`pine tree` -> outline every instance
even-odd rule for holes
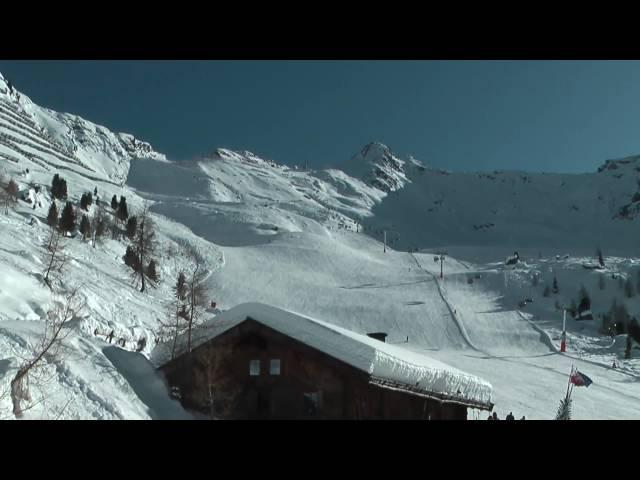
[[[605,278],[603,274],[600,274],[599,277],[598,282],[598,286],[600,290],[604,290],[606,286],[605,282]]]
[[[87,211],[88,201],[86,193],[83,193],[80,200],[80,207],[81,209]]]
[[[104,216],[99,216],[95,221],[95,237],[97,238],[101,238],[106,232],[107,228],[107,224],[106,220]]]
[[[79,229],[83,237],[83,241],[86,237],[90,235],[91,227],[90,222],[87,216],[88,215],[82,215],[82,216]]]
[[[137,229],[137,218],[134,216],[130,216],[127,222],[126,233],[127,237],[131,240],[135,237]]]
[[[93,197],[91,192],[89,192],[85,195],[87,195],[87,203],[89,206],[93,204]]]
[[[579,307],[578,311],[581,313],[587,310],[591,310],[591,300],[589,294],[584,285],[582,285],[579,294],[580,304],[579,302]]]
[[[56,173],[53,177],[51,187],[51,194],[53,198],[61,199],[60,198],[60,179],[59,174]]]
[[[58,224],[58,214],[57,207],[55,201],[52,201],[51,205],[48,212],[47,219],[47,224],[52,227],[56,227]]]
[[[94,190],[94,196],[98,197],[97,196],[97,187],[95,187]]]
[[[157,284],[159,278],[157,273],[156,264],[155,260],[151,260],[148,265],[147,268],[147,276],[150,281],[156,284]]]
[[[114,212],[118,210],[119,205],[118,203],[117,196],[114,194],[111,201],[111,207],[114,211]]]
[[[558,278],[554,277],[553,282],[552,292],[555,294],[559,293],[559,291],[557,279]]]
[[[125,254],[123,257],[124,263],[131,268],[134,272],[138,272],[140,269],[140,265],[138,256],[136,253],[135,248],[131,246],[127,246]]]
[[[64,232],[72,232],[76,227],[76,215],[72,203],[67,201],[60,217],[59,224],[59,228]]]
[[[624,284],[624,293],[627,298],[632,298],[635,294],[635,290],[632,282],[630,278],[628,276]]]
[[[66,181],[62,178],[60,178],[59,189],[59,194],[58,198],[62,200],[66,199],[68,195],[67,192],[67,185]]]
[[[606,266],[605,265],[601,249],[598,246],[597,251],[598,261],[600,266],[602,267]]]
[[[128,211],[127,203],[126,202],[126,198],[123,196],[121,196],[120,199],[117,212],[117,217],[120,221],[125,222],[126,222],[129,216]]]
[[[572,402],[571,398],[567,395],[564,399],[561,400],[556,416],[555,420],[567,421],[571,420],[572,406]]]

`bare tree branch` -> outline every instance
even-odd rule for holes
[[[57,303],[53,309],[48,312],[45,318],[45,326],[44,333],[31,358],[19,368],[11,383],[11,398],[13,406],[13,413],[17,419],[22,417],[27,408],[22,408],[22,402],[32,402],[29,380],[31,375],[35,374],[47,358],[52,362],[56,361],[62,341],[70,334],[69,324],[86,306],[86,302],[78,295],[78,289],[74,289],[67,294],[63,302]]]
[[[64,251],[65,246],[61,232],[57,228],[51,227],[45,243],[44,242],[45,251],[43,255],[43,263],[45,264],[44,277],[44,281],[51,290],[53,281],[61,278],[67,261],[67,257]]]

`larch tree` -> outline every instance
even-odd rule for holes
[[[143,268],[147,265],[154,259],[156,251],[157,245],[155,237],[155,229],[154,224],[150,216],[146,203],[142,212],[139,216],[139,222],[138,229],[132,243],[134,249],[138,259],[138,263],[139,267],[137,272],[134,272],[134,278],[138,279],[141,286],[140,292],[144,292],[146,288],[147,282],[150,286],[155,288],[156,284],[155,280],[149,276],[148,268]]]
[[[64,240],[59,229],[51,228],[44,244],[45,251],[42,256],[42,262],[45,267],[43,273],[43,279],[46,285],[52,290],[53,281],[61,279],[67,259],[64,249]]]
[[[207,304],[207,299],[205,281],[208,275],[203,258],[198,251],[193,250],[191,254],[193,265],[191,273],[187,281],[187,349],[189,353],[192,351],[193,329],[199,325]]]
[[[177,354],[178,343],[178,337],[186,331],[188,318],[187,309],[187,287],[186,278],[184,272],[180,271],[177,278],[176,283],[172,288],[173,292],[173,296],[172,300],[167,307],[167,321],[161,320],[158,332],[158,336],[171,342],[171,351],[170,358],[173,360]]]

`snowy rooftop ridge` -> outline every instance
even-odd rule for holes
[[[337,326],[287,310],[260,303],[244,303],[236,306],[220,314],[208,321],[198,333],[194,335],[194,346],[198,346],[249,319],[253,320],[327,354],[369,374],[373,383],[405,386],[418,393],[443,398],[455,402],[492,409],[492,386],[486,381],[419,353],[394,345],[389,344]],[[169,361],[169,344],[159,344],[152,352],[151,361],[159,367]]]

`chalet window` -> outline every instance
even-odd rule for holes
[[[280,359],[271,359],[270,362],[270,374],[273,375],[280,375],[281,371],[281,363]]]
[[[311,392],[309,393],[304,393],[304,398],[303,411],[306,416],[316,416],[320,407],[320,392]]]
[[[251,360],[250,362],[250,366],[249,370],[250,376],[259,376],[260,374],[260,360]]]

